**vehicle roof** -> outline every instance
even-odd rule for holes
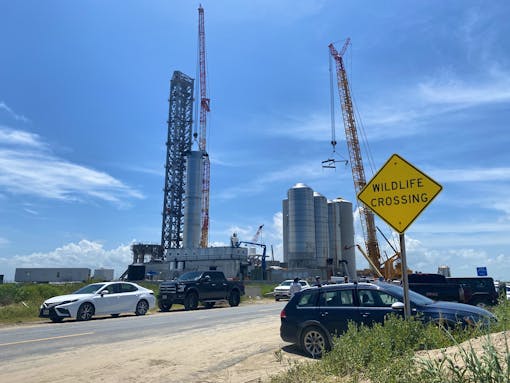
[[[366,282],[349,282],[351,283],[331,284],[323,285],[319,288],[326,290],[346,289],[359,288],[380,289],[382,284],[378,283],[378,284]],[[314,288],[318,288],[320,287],[314,286],[311,287]]]

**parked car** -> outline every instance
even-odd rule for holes
[[[115,317],[123,313],[131,312],[137,315],[144,315],[151,309],[155,307],[156,300],[153,291],[131,282],[107,282],[103,283],[96,283],[88,285],[78,290],[71,294],[53,297],[43,302],[40,308],[39,317],[48,318],[54,322],[60,322],[66,318],[75,318],[80,321],[90,320],[94,315],[111,315]]]
[[[279,301],[281,299],[290,299],[290,287],[293,282],[294,281],[290,279],[282,282],[274,289],[273,294],[275,298],[276,301]],[[300,288],[304,289],[310,287],[309,283],[305,280],[300,280],[299,283],[300,283],[302,287]]]
[[[383,323],[386,316],[391,313],[398,315],[403,315],[404,306],[403,301],[403,287],[385,283],[348,283],[344,284],[327,285],[319,288],[315,287],[303,290],[295,294],[280,313],[281,320],[280,335],[284,341],[296,344],[308,355],[315,358],[320,356],[331,347],[333,334],[341,334],[347,330],[349,321],[362,325],[370,325],[374,323]],[[480,323],[486,325],[496,318],[493,314],[480,307],[454,302],[434,301],[413,291],[409,291],[412,315],[419,315],[418,318],[424,322],[431,322],[441,324],[448,327],[452,327],[457,325],[466,326]]]
[[[510,300],[510,287],[508,284],[506,287],[506,296],[507,300]]]
[[[184,305],[185,310],[197,310],[200,301],[208,309],[212,308],[217,302],[227,302],[232,307],[238,306],[241,300],[241,296],[245,294],[244,282],[240,281],[228,280],[222,271],[191,271],[183,274],[174,280],[161,282],[159,287],[158,304],[161,311],[169,311],[173,304],[180,304]]]

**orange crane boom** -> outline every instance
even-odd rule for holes
[[[200,125],[199,148],[203,153],[203,157],[204,165],[202,183],[202,196],[201,219],[201,232],[200,247],[204,248],[208,246],[209,212],[209,200],[210,178],[210,162],[206,147],[206,130],[207,114],[210,110],[210,100],[207,96],[206,79],[206,63],[205,40],[204,10],[200,4],[198,9],[199,17],[199,59],[200,81]]]
[[[349,85],[343,59],[343,57],[350,43],[350,38],[348,38],[339,53],[332,43],[328,46],[332,57],[336,65],[337,83],[348,149],[356,196],[361,191],[366,184],[365,174],[358,137],[355,118]],[[364,238],[368,256],[371,260],[370,264],[374,269],[374,266],[381,268],[381,260],[380,251],[377,239],[376,226],[373,212],[362,204],[360,204],[360,217],[361,223],[364,233]],[[379,273],[381,270],[373,270]]]

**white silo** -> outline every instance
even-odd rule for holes
[[[282,210],[283,240],[283,260],[286,264],[288,261],[288,219],[289,221],[288,212],[288,199],[284,199],[282,202]]]
[[[353,208],[352,203],[342,198],[338,198],[333,201],[338,205],[338,210],[340,217],[341,241],[341,256],[340,260],[346,262],[348,274],[350,280],[357,280],[356,267],[356,262],[354,240],[354,231]]]
[[[330,256],[333,260],[334,274],[346,274],[350,280],[357,280],[355,251],[352,203],[341,198],[338,198],[332,201],[328,201],[329,227],[329,244]]]
[[[315,255],[315,229],[314,206],[313,190],[304,184],[299,183],[288,190],[288,250],[287,254],[288,266],[290,269],[314,267]]]
[[[313,192],[314,204],[314,222],[315,226],[316,262],[316,267],[326,267],[329,256],[329,241],[328,208],[327,199],[318,192]]]
[[[191,151],[186,158],[186,175],[184,216],[183,225],[183,248],[198,248],[200,245],[201,229],[201,216],[202,194],[203,160],[203,153],[200,151]]]
[[[342,254],[341,255],[342,244],[340,216],[340,209],[339,204],[334,201],[328,201],[328,216],[329,250],[329,256],[332,260],[333,270],[332,270],[335,274],[339,271],[343,271],[343,265],[338,262],[341,260]],[[340,270],[338,270],[340,265]]]

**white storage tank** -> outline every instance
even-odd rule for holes
[[[289,230],[288,235],[288,254],[287,252],[288,266],[290,269],[297,268],[306,268],[314,266],[315,256],[315,227],[314,206],[313,189],[302,183],[298,183],[288,191],[288,226]]]
[[[340,206],[334,201],[328,201],[328,222],[329,244],[329,256],[333,261],[334,270],[332,271],[335,273],[339,271],[338,268],[340,264],[339,262],[342,258],[341,252],[342,250],[341,224],[340,219]]]
[[[338,210],[340,215],[341,243],[341,260],[346,261],[347,262],[348,276],[351,281],[357,280],[355,251],[354,240],[354,230],[353,207],[352,203],[342,198],[339,198],[334,201],[338,206]]]
[[[314,215],[316,254],[316,267],[326,267],[329,254],[329,236],[328,213],[328,208],[327,199],[318,192],[313,192],[314,204]]]
[[[185,201],[183,227],[183,248],[197,248],[200,246],[201,232],[201,218],[202,196],[203,161],[203,155],[202,151],[191,151],[186,158],[186,170]]]
[[[283,239],[283,260],[286,264],[288,261],[288,218],[289,220],[288,213],[288,199],[284,199],[282,202],[282,211]]]

